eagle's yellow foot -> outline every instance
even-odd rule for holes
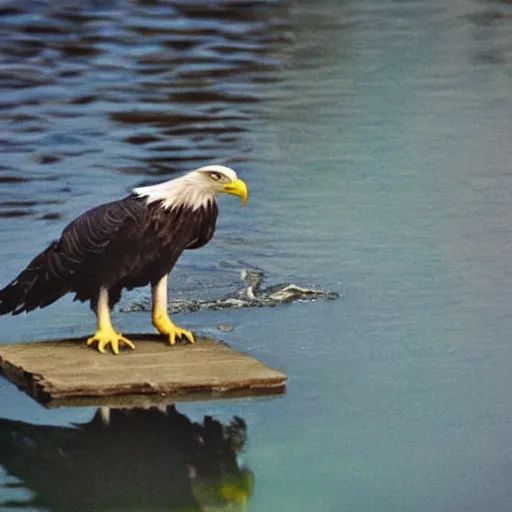
[[[100,329],[91,337],[86,341],[88,346],[92,345],[97,342],[97,348],[99,352],[106,353],[106,347],[110,345],[112,352],[117,355],[121,346],[125,345],[131,349],[135,349],[135,345],[129,340],[118,333],[113,329]]]
[[[175,325],[166,314],[164,315],[154,315],[152,320],[155,327],[161,334],[168,336],[168,340],[170,345],[174,345],[178,339],[185,339],[191,343],[195,343],[195,338],[194,334],[190,331],[181,328]]]

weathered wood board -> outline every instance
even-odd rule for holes
[[[51,407],[82,405],[138,406],[181,401],[283,393],[287,376],[266,366],[254,358],[240,353],[221,343],[206,339],[200,339],[194,344],[180,343],[170,347],[156,335],[126,335],[136,343],[136,350],[124,350],[118,355],[100,353],[86,346],[85,339],[76,339],[12,344],[0,346],[0,372],[7,379],[41,403]]]

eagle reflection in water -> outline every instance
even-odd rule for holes
[[[184,512],[201,511],[245,511],[252,492],[254,477],[248,469],[239,466],[237,454],[242,450],[246,440],[246,426],[244,421],[235,416],[227,426],[207,415],[201,424],[193,422],[176,410],[173,405],[163,408],[99,409],[89,423],[68,427],[41,426],[0,418],[0,463],[9,474],[19,479],[24,487],[34,494],[29,502],[0,503],[0,507],[27,508],[42,508],[52,511],[176,511]]]

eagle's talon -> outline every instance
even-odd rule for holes
[[[193,344],[196,341],[195,336],[191,331],[187,331],[183,330],[181,337],[186,339],[189,343]]]
[[[87,346],[90,346],[97,342],[97,350],[104,355],[107,351],[106,349],[109,345],[114,354],[117,355],[120,353],[120,347],[125,346],[131,349],[135,349],[135,345],[128,339],[119,334],[114,330],[100,329],[91,337],[87,341]]]
[[[171,345],[175,345],[178,340],[186,340],[191,343],[195,343],[195,338],[192,332],[177,326],[172,322],[166,313],[153,314],[153,324],[159,333],[168,337],[168,343]]]
[[[187,341],[191,344],[195,342],[195,337],[192,332],[178,327],[173,325],[173,329],[168,332],[164,332],[160,331],[161,334],[168,335],[168,341],[170,345],[175,345],[178,340],[183,341]]]

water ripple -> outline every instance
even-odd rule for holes
[[[206,4],[196,1],[168,1],[45,2],[22,0],[17,2],[4,2],[0,7],[0,121],[4,126],[0,141],[7,169],[0,177],[0,183],[10,185],[12,194],[35,195],[42,198],[40,205],[2,206],[1,217],[28,216],[49,219],[57,218],[47,202],[58,189],[41,186],[40,174],[43,168],[50,168],[57,181],[69,179],[70,173],[96,174],[98,169],[129,175],[164,176],[210,162],[229,163],[244,161],[251,150],[251,130],[254,123],[254,107],[269,97],[268,84],[274,82],[282,64],[282,47],[288,44],[289,14],[285,2],[276,0],[215,0]],[[66,197],[82,193],[78,184]]]

